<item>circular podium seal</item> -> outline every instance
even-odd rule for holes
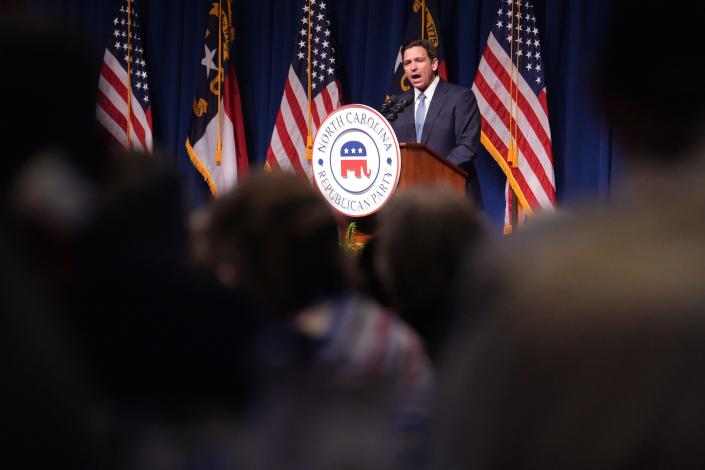
[[[314,179],[318,188],[328,203],[338,212],[351,217],[361,217],[369,215],[377,211],[386,204],[396,189],[401,172],[401,160],[398,140],[388,121],[378,112],[372,108],[362,104],[353,104],[340,107],[327,116],[317,131],[313,144],[312,166]]]

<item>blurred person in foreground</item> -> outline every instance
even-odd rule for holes
[[[440,395],[442,409],[435,468],[519,470],[557,468],[593,470],[697,469],[705,467],[705,400],[705,326],[703,281],[705,254],[700,237],[665,236],[658,220],[627,226],[606,223],[580,235],[554,241],[551,249],[543,249],[540,268],[531,269],[521,260],[517,269],[504,271],[503,283],[507,286],[483,312],[483,320],[456,343]],[[638,236],[643,231],[658,231],[662,246],[656,246],[653,239]],[[615,241],[625,237],[631,240],[627,244]]]
[[[159,154],[105,150],[97,136],[95,120],[97,61],[84,40],[58,19],[4,14],[0,16],[0,60],[4,63],[20,63],[29,57],[37,59],[39,69],[60,72],[51,74],[3,74],[0,80],[12,118],[4,124],[6,164],[0,178],[0,257],[3,266],[2,327],[5,377],[12,383],[3,394],[11,449],[9,462],[16,456],[26,468],[123,468],[158,467],[170,459],[171,468],[190,466],[196,453],[214,459],[225,452],[214,437],[236,430],[240,414],[249,404],[251,373],[246,370],[252,360],[248,348],[252,327],[242,301],[217,283],[193,273],[185,261],[185,214],[178,174]]]
[[[0,174],[0,336],[2,383],[0,415],[3,421],[2,448],[5,462],[30,469],[54,468],[116,468],[95,426],[89,385],[61,310],[55,303],[55,285],[64,274],[70,276],[70,260],[79,233],[92,217],[91,204],[86,203],[86,196],[92,195],[87,180],[100,174],[100,162],[95,162],[97,145],[94,130],[95,85],[91,74],[92,52],[85,41],[57,18],[48,19],[22,14],[20,6],[0,6],[0,62],[13,65],[35,59],[38,65],[29,73],[2,73],[0,77],[6,119],[3,123],[3,170]],[[43,69],[62,72],[52,76],[50,87]]]
[[[22,63],[28,57],[37,58],[36,71],[22,75],[7,73],[0,75],[0,87],[4,92],[4,105],[9,117],[3,124],[3,170],[0,174],[0,216],[8,241],[23,257],[23,263],[39,275],[53,278],[52,283],[72,278],[71,258],[81,233],[93,220],[97,203],[96,184],[105,174],[107,160],[96,131],[95,110],[96,97],[97,55],[84,38],[75,32],[66,21],[23,13],[21,8],[0,7],[0,62],[4,64]],[[61,71],[48,77],[42,70]]]
[[[256,328],[248,307],[235,292],[226,289],[212,277],[192,269],[187,258],[186,220],[180,181],[175,170],[161,155],[118,150],[110,163],[110,171],[100,189],[101,202],[94,222],[86,229],[76,253],[76,279],[65,291],[61,305],[71,339],[84,367],[93,395],[93,407],[101,412],[103,433],[121,468],[195,468],[207,461],[212,463],[209,468],[230,469],[240,467],[237,436],[254,401],[254,356],[250,340]]]
[[[394,421],[396,429],[415,429],[426,419],[428,395],[431,383],[431,368],[420,339],[409,326],[371,300],[350,289],[350,262],[339,243],[338,225],[329,206],[304,178],[283,173],[253,175],[229,193],[215,200],[209,219],[209,257],[220,280],[227,285],[241,289],[246,298],[258,309],[269,326],[267,333],[260,336],[260,352],[268,369],[275,372],[273,393],[279,396],[271,404],[276,409],[284,400],[291,405],[289,410],[304,406],[311,397],[327,397],[359,391],[368,393],[375,411],[370,416],[383,415]],[[361,447],[347,455],[362,457],[364,452]],[[303,429],[310,423],[297,420],[296,425]],[[306,393],[295,392],[309,387],[313,390]],[[327,427],[325,432],[343,432]],[[377,427],[370,423],[370,433]],[[316,401],[307,404],[316,408]],[[324,412],[319,418],[328,419]]]
[[[599,64],[596,71],[594,88],[605,118],[611,125],[617,141],[625,148],[625,187],[615,195],[614,206],[618,209],[630,210],[627,204],[653,212],[649,205],[656,204],[655,210],[661,210],[660,205],[678,204],[691,198],[687,193],[694,189],[696,200],[700,185],[692,185],[702,177],[705,164],[705,94],[691,92],[684,84],[689,76],[698,76],[705,72],[705,65],[702,61],[690,60],[701,52],[697,45],[698,33],[682,26],[682,14],[658,1],[619,0],[611,4],[612,13]],[[647,21],[659,25],[659,39],[650,52],[633,46],[633,37],[641,29],[630,20],[635,12]],[[648,74],[639,66],[655,54],[660,58],[658,74]],[[688,11],[695,16],[705,13],[705,6],[699,3]],[[669,38],[677,39],[669,44]]]
[[[330,208],[306,180],[289,174],[274,173],[253,176],[230,193],[216,200],[213,205],[209,227],[210,251],[217,275],[224,284],[238,287],[270,324],[285,324],[306,338],[316,361],[333,369],[336,380],[352,381],[365,377],[390,379],[396,386],[411,389],[429,379],[429,368],[423,348],[417,337],[408,326],[370,300],[353,292],[350,286],[351,265],[339,243],[338,226]]]
[[[44,281],[27,269],[21,255],[6,243],[5,233],[0,229],[0,374],[3,385],[0,391],[0,413],[2,417],[1,448],[5,462],[30,470],[39,470],[48,468],[85,470],[94,469],[117,469],[116,461],[95,418],[92,397],[75,350],[67,334],[66,325],[52,305]]]
[[[33,72],[20,75],[9,73],[0,75],[0,88],[4,90],[4,106],[10,114],[3,124],[4,170],[0,175],[0,186],[4,192],[20,170],[37,154],[51,150],[60,150],[59,156],[83,175],[93,178],[104,174],[105,164],[95,118],[96,90],[95,80],[98,74],[97,51],[91,48],[89,43],[72,29],[69,23],[58,18],[49,18],[22,12],[19,8],[7,8],[0,17],[0,61],[5,64],[23,63],[29,56],[38,61]],[[62,71],[47,76],[43,71]]]
[[[702,397],[705,392],[705,317],[702,306],[705,289],[705,223],[699,215],[705,208],[705,139],[705,95],[692,93],[682,85],[683,78],[705,71],[705,62],[689,60],[699,54],[698,32],[682,26],[682,13],[655,1],[621,0],[613,3],[612,15],[596,85],[603,108],[627,154],[627,177],[608,208],[588,208],[579,217],[532,224],[511,239],[485,250],[486,258],[470,271],[468,290],[484,293],[482,323],[460,331],[450,355],[455,360],[443,380],[436,468],[481,469],[693,469],[705,467],[705,406]],[[665,39],[649,51],[633,47],[633,38],[641,28],[632,20],[636,13],[647,24],[658,24],[661,38],[678,38],[676,51]],[[640,67],[653,53],[662,58],[658,74],[643,73]],[[705,4],[696,4],[688,12],[696,17],[705,13]]]
[[[457,285],[463,262],[468,258],[485,238],[486,231],[484,222],[468,200],[454,194],[442,187],[417,187],[399,193],[381,213],[379,221],[379,232],[374,248],[375,265],[380,281],[385,287],[392,306],[421,335],[432,359],[437,362],[445,347],[448,335],[458,321],[454,318],[457,308]]]

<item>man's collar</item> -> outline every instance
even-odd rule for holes
[[[429,86],[425,89],[423,93],[428,101],[432,99],[439,82],[440,82],[440,78],[438,74],[436,76]],[[416,101],[421,93],[418,89],[414,88],[414,101]]]

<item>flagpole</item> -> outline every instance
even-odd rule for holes
[[[217,94],[217,115],[218,129],[215,160],[217,166],[222,164],[222,140],[221,136],[222,130],[222,114],[221,105],[222,87],[224,82],[222,79],[223,75],[222,66],[222,21],[221,17],[222,13],[222,0],[219,0],[218,23],[218,68],[216,80],[218,81]]]
[[[127,0],[127,56],[126,60],[127,64],[127,115],[126,124],[127,122],[126,130],[127,138],[126,142],[128,150],[132,148],[131,133],[130,134],[131,126],[131,99],[132,95],[131,90],[131,52],[132,48],[131,31],[131,0]]]
[[[421,13],[421,32],[420,39],[424,39],[425,33],[425,24],[426,4],[425,0],[422,0],[421,5],[422,10]]]
[[[312,87],[311,78],[312,74],[311,67],[311,29],[312,21],[311,23],[312,12],[311,1],[308,0],[308,49],[307,51],[308,55],[307,62],[308,100],[308,116],[307,135],[307,139],[305,155],[307,160],[312,160],[313,151],[312,134],[311,130],[312,126]]]
[[[518,167],[518,150],[517,146],[518,126],[517,118],[518,112],[518,98],[519,90],[518,86],[519,56],[515,57],[514,48],[515,42],[514,35],[516,30],[519,36],[521,21],[521,5],[519,1],[518,14],[515,16],[515,9],[516,3],[512,1],[512,6],[510,30],[510,63],[509,116],[509,144],[507,154],[507,160],[510,170]],[[506,196],[511,199],[509,219],[508,225],[504,229],[505,234],[511,233],[513,228],[518,222],[518,207],[519,203],[516,194],[511,187]],[[517,18],[516,27],[515,26],[515,18]]]
[[[520,76],[519,71],[520,63],[519,46],[517,46],[516,60],[512,56],[512,59],[515,63],[512,72],[514,83],[513,110],[512,114],[514,118],[513,125],[513,131],[512,135],[514,144],[513,149],[512,161],[516,169],[518,166],[518,123],[517,119],[518,115],[519,81]],[[518,2],[517,29],[517,36],[519,36],[521,32],[521,2]]]
[[[518,88],[518,54],[515,60],[514,45],[515,45],[514,32],[519,30],[520,26],[520,11],[521,6],[519,5],[518,15],[514,15],[515,9],[515,3],[512,2],[511,40],[510,43],[510,105],[509,109],[510,113],[510,139],[507,160],[516,169],[518,161],[517,139],[516,141],[517,129],[517,124],[516,120],[517,114]],[[515,29],[515,18],[518,18],[517,21]]]
[[[514,98],[514,108],[513,112],[514,120],[514,127],[513,140],[514,144],[513,149],[513,164],[514,168],[518,168],[519,153],[518,144],[518,112],[519,84],[520,74],[519,70],[521,57],[517,49],[516,62],[513,72],[515,77]],[[512,189],[512,194],[514,201],[513,210],[513,224],[518,227],[521,221],[521,204],[517,199],[516,194]],[[522,6],[519,0],[518,8],[517,36],[520,36],[522,23],[521,8]]]

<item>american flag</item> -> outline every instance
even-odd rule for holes
[[[315,135],[315,131],[326,116],[341,104],[341,94],[335,71],[335,51],[332,38],[331,24],[328,18],[328,4],[323,0],[304,0],[299,3],[298,30],[295,42],[295,51],[286,82],[269,149],[267,153],[266,164],[269,169],[278,169],[312,177],[310,164],[305,155],[309,127],[308,110],[308,45],[310,37],[311,77],[311,135]]]
[[[516,195],[520,210],[529,216],[538,209],[551,209],[556,204],[552,146],[547,104],[547,94],[540,45],[539,32],[532,2],[524,0],[503,0],[499,3],[496,22],[489,36],[472,88],[477,99],[482,119],[481,141],[507,176],[507,206],[512,207],[512,192]]]
[[[447,80],[447,73],[439,27],[439,18],[434,0],[410,0],[410,13],[407,22],[402,44],[399,49],[398,55],[395,64],[392,79],[386,96],[398,95],[411,89],[411,86],[405,74],[402,63],[401,47],[405,44],[416,39],[427,39],[432,43],[436,50],[436,54],[439,61],[438,74],[442,79]],[[425,5],[425,15],[422,17],[423,8]]]
[[[238,180],[249,172],[242,108],[233,57],[235,31],[232,20],[232,0],[221,0],[208,3],[209,11],[198,75],[199,79],[196,94],[194,98],[191,126],[185,145],[191,161],[207,183],[211,192],[215,196],[235,186]]]
[[[105,51],[101,68],[98,89],[96,113],[98,122],[105,128],[109,139],[124,147],[147,151],[151,151],[153,145],[151,107],[149,93],[148,74],[141,39],[141,31],[137,6],[137,0],[124,0],[119,10],[112,20],[112,29],[111,40]]]

